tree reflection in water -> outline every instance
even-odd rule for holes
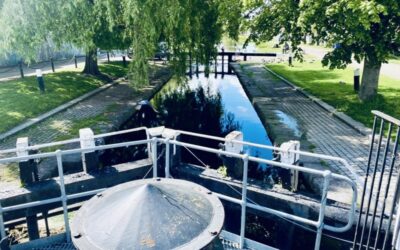
[[[241,128],[240,124],[236,122],[233,113],[225,113],[220,93],[212,93],[208,87],[200,86],[193,90],[185,85],[180,85],[173,90],[158,94],[152,99],[152,103],[155,109],[159,111],[158,120],[158,124],[174,129],[183,130],[215,136],[224,137],[230,132]],[[220,159],[215,155],[196,150],[191,150],[202,162],[195,158],[187,149],[182,149],[182,158],[184,161],[200,165],[205,164],[213,168],[217,168],[222,164]],[[189,136],[183,136],[179,138],[183,141],[195,144],[214,148],[218,148],[219,141],[217,141]]]

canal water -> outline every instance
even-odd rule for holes
[[[221,75],[206,77],[204,73],[188,78],[187,82],[178,83],[177,79],[173,79],[164,86],[154,97],[151,102],[156,109],[161,113],[168,112],[168,115],[182,116],[181,122],[188,122],[187,120],[194,119],[193,114],[202,107],[193,107],[193,100],[189,98],[183,98],[186,102],[182,102],[182,98],[175,98],[180,95],[188,95],[194,98],[198,97],[195,93],[204,92],[206,96],[205,101],[213,102],[220,102],[221,111],[218,117],[210,117],[206,114],[201,117],[208,120],[201,121],[197,121],[201,124],[216,120],[221,123],[222,131],[201,131],[207,134],[225,135],[233,129],[242,131],[245,141],[267,145],[271,145],[271,142],[265,129],[262,123],[239,81],[236,75]],[[243,151],[248,154],[266,159],[272,159],[272,151],[267,149],[262,149],[245,146]],[[177,126],[172,128],[180,128],[184,127],[188,130],[198,132],[195,124],[191,127],[186,127],[181,124],[174,124]],[[183,105],[192,109],[192,111],[185,109],[180,113],[174,111],[183,109],[177,105]],[[209,106],[209,103],[195,103],[201,106]],[[170,106],[166,105],[162,102],[172,102]],[[165,108],[169,110],[158,110]],[[209,110],[203,110],[204,113]]]

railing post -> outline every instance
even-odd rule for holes
[[[242,191],[241,211],[241,216],[240,235],[240,248],[243,249],[244,247],[245,231],[246,217],[247,197],[247,191],[248,171],[248,167],[249,157],[246,153],[244,156],[243,154],[243,172]]]
[[[76,55],[74,56],[75,68],[77,68],[78,67],[77,62],[77,56]]]
[[[168,137],[165,141],[166,152],[165,153],[165,176],[166,178],[170,178],[170,141],[169,143],[170,139]]]
[[[191,79],[193,74],[192,65],[192,54],[190,50],[189,55],[189,67],[190,65],[189,71],[189,75]]]
[[[63,208],[64,220],[65,225],[66,237],[67,242],[70,242],[71,238],[70,231],[68,215],[67,201],[67,197],[65,187],[63,170],[61,150],[57,150],[56,153],[59,178],[60,184],[59,182],[60,187],[62,204]]]
[[[157,178],[157,148],[157,138],[153,137],[155,138],[152,138],[152,143],[151,141],[152,147],[152,153],[153,169],[153,178]]]
[[[196,77],[199,77],[199,64],[198,57],[196,57]]]
[[[3,209],[1,205],[1,201],[0,203],[0,241],[2,241],[6,236],[5,228],[4,224],[3,213]]]
[[[326,208],[327,198],[328,188],[330,181],[332,172],[328,170],[326,170],[323,175],[324,177],[324,183],[322,195],[318,221],[317,226],[317,232],[315,244],[315,250],[319,250],[322,236],[322,233],[324,226],[325,206]]]
[[[218,58],[218,52],[215,58],[214,70],[215,78],[217,78],[217,69],[218,71],[217,67],[218,61],[217,62]]]
[[[222,51],[222,55],[221,53],[222,59],[222,74],[224,74],[224,57],[225,53],[223,52],[225,52],[223,48]]]

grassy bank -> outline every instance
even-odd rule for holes
[[[67,102],[99,87],[105,83],[104,81],[95,77],[82,74],[78,72],[65,72],[52,73],[44,75],[44,79],[46,88],[46,92],[43,94],[39,93],[37,81],[35,76],[26,77],[22,79],[16,79],[0,83],[0,115],[1,119],[0,126],[0,134],[31,118],[35,117],[57,107],[62,104]],[[122,62],[113,62],[100,65],[100,70],[111,77],[116,78],[126,75],[127,69],[122,66]]]
[[[295,62],[294,67],[290,67],[285,64],[269,64],[267,67],[290,81],[300,87],[304,88],[306,91],[328,103],[340,111],[345,113],[354,119],[364,124],[369,127],[372,127],[373,118],[372,120],[371,110],[378,110],[400,119],[400,80],[395,80],[383,75],[380,76],[378,95],[375,99],[362,103],[358,98],[357,94],[353,89],[353,70],[349,68],[342,70],[330,70],[324,67],[318,62],[305,62],[303,63]]]

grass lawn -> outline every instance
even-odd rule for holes
[[[118,78],[123,77],[127,75],[129,70],[128,66],[129,62],[127,62],[127,67],[123,67],[123,62],[121,61],[111,61],[111,62],[98,65],[101,72],[110,76],[114,78]]]
[[[392,79],[383,75],[380,76],[378,95],[375,99],[362,103],[353,89],[353,70],[349,68],[342,70],[332,70],[322,67],[321,62],[303,62],[305,63],[295,62],[294,67],[290,67],[286,64],[269,64],[267,67],[300,87],[304,88],[309,93],[319,98],[358,121],[372,128],[373,118],[370,110],[378,110],[400,119],[400,80]],[[346,84],[339,84],[340,81]]]
[[[4,82],[0,82],[0,115],[1,119],[0,126],[0,134],[31,118],[35,117],[84,94],[101,86],[104,82],[98,78],[82,74],[75,71],[72,72],[64,71],[44,75],[44,79],[46,88],[46,93],[42,94],[39,92],[36,77],[33,76],[22,79],[17,79]],[[113,62],[99,65],[100,71],[114,78],[120,77],[126,75],[127,69],[122,66],[122,62]]]

